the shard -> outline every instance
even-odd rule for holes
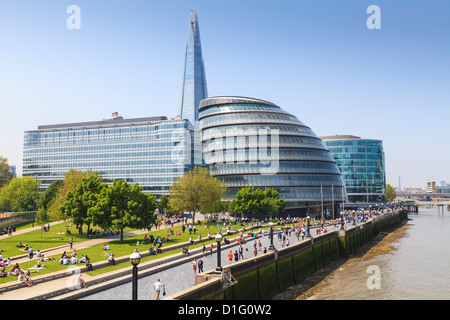
[[[201,100],[208,98],[204,62],[202,54],[199,27],[197,13],[191,10],[190,21],[186,46],[185,61],[181,90],[179,113],[180,119],[188,119],[194,127],[197,127],[199,112],[199,105]]]

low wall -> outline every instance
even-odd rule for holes
[[[399,211],[394,213],[376,217],[361,225],[344,230],[330,232],[272,252],[260,256],[253,259],[245,260],[223,267],[224,271],[220,276],[211,271],[197,275],[197,285],[189,289],[169,297],[168,299],[181,300],[266,300],[286,290],[290,286],[301,283],[319,269],[339,258],[349,256],[364,244],[372,240],[377,234],[391,226],[401,222],[405,217],[405,212]],[[232,285],[226,285],[230,282],[223,275],[231,275],[236,282]]]

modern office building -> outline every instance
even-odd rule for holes
[[[293,214],[319,216],[324,212],[332,216],[337,217],[340,205],[346,198],[344,183],[335,161],[325,145],[312,130],[298,119],[271,102],[251,98],[227,97],[211,97],[200,102],[200,125],[202,132],[203,155],[205,163],[213,176],[225,182],[230,191],[227,197],[231,200],[240,189],[250,186],[262,189],[271,187],[278,190],[287,203],[287,211]]]
[[[365,139],[351,135],[336,135],[334,136],[325,136],[321,138],[330,151],[338,166],[342,174],[345,184],[350,202],[381,202],[386,192],[385,161],[383,145],[381,140]]]
[[[35,176],[42,182],[41,189],[45,190],[54,180],[62,180],[66,172],[73,168],[78,170],[85,171],[89,169],[100,173],[105,182],[111,183],[115,180],[123,180],[132,184],[137,183],[142,186],[144,191],[153,193],[157,196],[166,193],[176,178],[192,169],[194,160],[191,146],[193,139],[193,129],[188,120],[179,119],[175,120],[169,120],[165,117],[157,117],[124,119],[115,112],[112,117],[100,121],[39,126],[38,130],[26,131],[24,141],[23,170],[23,176]]]

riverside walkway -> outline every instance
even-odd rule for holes
[[[73,270],[59,271],[57,275],[51,274],[42,275],[44,281],[38,282],[40,276],[33,277],[33,287],[24,286],[11,290],[7,288],[11,283],[0,285],[0,300],[53,299],[117,300],[131,300],[131,264],[127,267],[95,276],[91,276],[81,271],[82,275],[88,286],[86,289],[74,289],[75,278],[78,274],[72,274]],[[207,244],[207,248],[205,257],[201,247],[190,251],[190,255],[186,257],[181,253],[181,249],[172,255],[141,263],[139,267],[138,296],[140,300],[151,300],[155,298],[153,284],[159,278],[166,287],[167,296],[160,296],[163,299],[189,288],[195,284],[195,276],[192,263],[194,258],[203,260],[204,264],[203,271],[214,269],[217,265],[217,259],[216,248],[210,255]],[[257,256],[263,254],[263,248],[269,248],[270,241],[267,231],[265,236],[247,237],[247,241],[244,246],[244,259],[254,258],[254,241],[261,241],[261,248],[257,247]],[[221,261],[224,266],[229,263],[227,256],[231,249],[233,254],[238,247],[236,242],[231,239],[231,244],[222,246],[222,252]],[[111,239],[102,238],[83,242],[79,244],[79,248],[101,242],[111,241]],[[288,238],[291,245],[303,240],[293,233]],[[277,249],[281,248],[281,243],[275,233],[273,243]],[[326,230],[330,232],[340,228],[340,226],[329,225]],[[52,254],[64,252],[64,248],[53,248]],[[311,236],[316,236],[315,229],[311,229]],[[188,245],[185,243],[176,245],[180,248]],[[136,231],[129,235],[133,235],[139,232],[145,233],[147,231]],[[116,259],[128,260],[129,256]],[[346,227],[352,224],[347,223]],[[170,246],[164,248],[168,250]],[[142,250],[141,254],[146,254]]]

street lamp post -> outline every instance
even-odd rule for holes
[[[311,238],[310,229],[310,216],[307,216],[307,231],[306,236],[307,238]]]
[[[217,243],[217,262],[216,273],[222,273],[223,269],[221,265],[221,246],[222,236],[219,232],[215,237],[215,239]]]
[[[141,256],[136,250],[130,257],[130,261],[133,266],[132,275],[133,273],[132,286],[132,300],[137,300],[137,290],[138,282],[137,284],[138,278],[138,270],[137,266],[140,262]]]
[[[276,250],[274,246],[273,241],[274,231],[272,225],[270,228],[270,243],[269,250]]]

